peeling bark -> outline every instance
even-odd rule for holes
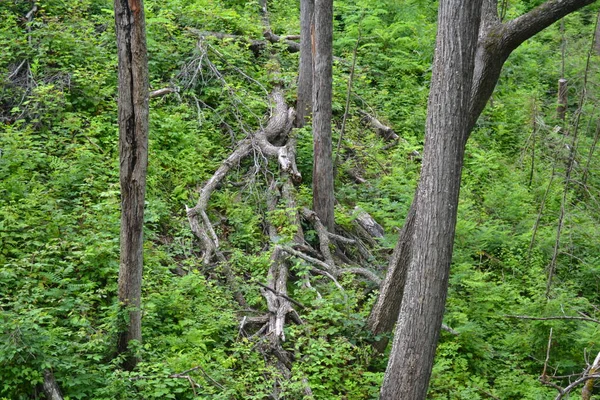
[[[122,311],[128,314],[128,322],[119,331],[117,343],[117,354],[126,354],[131,341],[141,341],[141,313],[140,309],[143,262],[143,224],[148,156],[148,128],[149,98],[148,67],[145,30],[144,10],[142,0],[114,0],[119,72],[119,88],[118,111],[120,168],[121,206],[120,261],[118,284],[118,293]],[[132,370],[139,361],[136,356],[128,355],[124,364],[125,369]]]

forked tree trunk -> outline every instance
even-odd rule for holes
[[[143,263],[143,221],[148,153],[148,69],[143,2],[139,0],[114,0],[119,67],[119,88],[118,111],[120,167],[121,203],[120,263],[118,283],[118,294],[122,312],[126,315],[126,324],[119,323],[117,354],[127,354],[123,367],[131,371],[138,361],[134,354],[128,353],[130,341],[141,341],[141,318],[140,305]]]
[[[410,399],[424,399],[426,395],[437,342],[443,317],[457,213],[457,209],[464,150],[468,134],[468,117],[473,72],[482,0],[440,0],[438,19],[438,34],[429,101],[422,171],[419,187],[412,258],[408,272],[405,291],[392,349],[381,392],[381,400]]]
[[[476,53],[468,121],[467,128],[471,131],[491,95],[500,75],[503,64],[513,50],[517,48],[521,43],[566,15],[594,2],[594,0],[550,0],[518,18],[502,23],[497,13],[497,0],[484,0],[482,6],[482,15]],[[403,252],[395,251],[395,255],[390,261],[385,281],[380,290],[380,295],[369,319],[369,327],[376,334],[390,330],[396,322],[400,308],[402,288],[406,279],[405,275],[411,258],[410,254],[413,245],[412,234],[403,229],[397,249],[402,245]],[[406,224],[410,228],[408,216]]]
[[[296,127],[303,127],[312,110],[312,96],[313,74],[313,44],[314,22],[314,0],[301,0],[300,5],[300,22],[301,26],[300,43],[300,56],[298,82],[298,87],[296,113]]]
[[[315,0],[314,23],[314,40],[315,44],[313,86],[313,196],[313,208],[320,220],[330,232],[334,232],[334,198],[333,175],[332,140],[331,120],[332,116],[332,61],[333,17],[333,0]]]
[[[381,294],[389,304],[379,304],[378,311],[387,315],[371,315],[370,322],[379,320],[390,326],[390,321],[382,317],[390,317],[391,304],[397,297],[383,291],[402,290],[393,282],[400,283],[406,278],[392,350],[381,393],[381,399],[425,399],[444,310],[457,212],[460,180],[465,145],[469,135],[497,83],[504,61],[521,43],[566,15],[594,2],[594,0],[550,0],[516,19],[503,23],[498,19],[497,0],[440,0],[437,46],[429,101],[423,164],[417,197],[414,233],[408,247],[409,257],[393,257],[388,274],[394,273],[393,281],[382,287]]]

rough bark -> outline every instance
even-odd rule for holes
[[[593,0],[569,0],[565,1],[551,0],[532,10],[528,14],[502,24],[497,12],[497,0],[484,0],[482,7],[478,41],[468,115],[468,132],[472,129],[490,97],[501,73],[502,66],[512,51],[524,41],[566,15],[593,2]],[[379,299],[370,316],[369,325],[374,332],[379,333],[390,330],[397,319],[402,294],[392,293],[396,291],[402,292],[404,274],[408,269],[408,263],[410,259],[410,250],[412,245],[411,236],[406,234],[403,229],[397,248],[402,241],[406,250],[402,251],[403,256],[399,258],[393,257],[389,264],[388,273],[380,290]],[[405,226],[410,226],[407,219]],[[382,321],[386,321],[382,326]]]
[[[301,127],[305,124],[308,117],[310,116],[312,108],[312,96],[313,74],[314,65],[313,64],[313,56],[314,4],[314,0],[301,0],[300,5],[300,23],[301,27],[300,42],[300,56],[298,82],[296,126]]]
[[[600,12],[597,17],[595,33],[594,38],[594,49],[596,54],[600,56]]]
[[[461,171],[466,141],[496,84],[503,64],[509,54],[525,40],[564,16],[594,1],[592,0],[550,0],[526,14],[504,24],[499,21],[496,0],[465,1],[461,0],[440,1],[438,37],[429,104],[423,165],[418,192],[419,201],[416,206],[415,231],[410,244],[412,253],[392,350],[381,393],[381,399],[409,398],[414,399],[425,399],[435,350],[443,315],[452,250]]]
[[[148,154],[148,101],[149,96],[147,50],[146,45],[144,12],[142,0],[114,0],[119,67],[119,88],[118,111],[120,165],[121,207],[120,262],[118,285],[118,294],[123,312],[128,314],[127,323],[121,327],[118,335],[117,354],[126,354],[131,340],[142,341],[140,304],[143,262],[143,220]],[[124,365],[125,369],[133,369],[138,361],[134,355],[128,354]]]
[[[491,95],[500,75],[503,64],[514,49],[525,41],[565,16],[587,5],[591,4],[596,0],[550,0],[521,16],[502,24],[497,13],[497,0],[485,0],[483,6],[473,82],[471,96],[471,102],[469,124],[469,130],[473,128]]]
[[[397,320],[402,301],[407,272],[411,257],[411,250],[412,236],[414,232],[414,224],[416,213],[416,198],[410,209],[404,225],[400,233],[398,241],[388,264],[388,270],[384,280],[380,287],[380,293],[367,321],[368,327],[373,334],[378,335],[382,333],[391,332]],[[372,345],[379,353],[384,351],[388,343],[387,339],[381,339]]]
[[[314,40],[315,44],[314,61],[313,92],[313,208],[321,221],[330,232],[334,232],[334,200],[331,120],[332,116],[332,51],[333,29],[333,0],[316,0],[314,15]]]
[[[429,99],[423,162],[417,202],[412,258],[408,271],[406,285],[392,349],[381,392],[381,399],[425,399],[437,342],[440,331],[445,303],[457,212],[457,208],[464,151],[468,133],[467,127],[470,96],[482,0],[442,0],[439,7],[437,44]]]

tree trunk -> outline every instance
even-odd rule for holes
[[[452,252],[464,150],[468,134],[468,115],[482,0],[440,0],[437,44],[429,99],[426,138],[416,214],[412,259],[407,276],[407,282],[392,349],[381,392],[381,399],[425,399],[437,342],[443,317]]]
[[[596,54],[600,55],[600,12],[597,17],[595,34],[594,37],[594,47]]]
[[[123,367],[129,370],[133,369],[138,361],[135,355],[127,353],[131,341],[141,341],[141,318],[140,305],[143,263],[143,221],[148,153],[148,86],[148,69],[143,2],[139,0],[114,0],[119,69],[119,89],[118,112],[120,164],[121,206],[120,261],[118,284],[118,294],[122,312],[126,314],[126,323],[119,326],[117,354],[127,354]]]
[[[558,82],[558,95],[556,113],[557,111],[557,118],[563,121],[565,121],[566,112],[568,104],[568,82],[565,78],[560,78]]]
[[[313,208],[320,220],[330,232],[334,232],[334,198],[333,175],[332,140],[331,120],[332,116],[332,57],[333,17],[333,0],[316,0],[314,16],[314,40],[315,44],[313,86],[313,154],[314,158],[313,167]]]
[[[373,334],[378,335],[382,333],[391,332],[397,320],[402,301],[407,272],[411,257],[411,246],[415,220],[417,199],[415,198],[411,206],[404,225],[400,233],[398,241],[388,264],[388,270],[384,280],[380,288],[380,293],[375,304],[372,309],[369,318],[367,322],[369,329]],[[380,352],[383,353],[388,343],[387,338],[378,341],[372,346]]]
[[[594,0],[550,0],[518,18],[502,23],[498,17],[497,0],[483,0],[474,69],[471,87],[470,103],[466,127],[467,132],[471,131],[491,95],[500,75],[503,64],[513,50],[526,40],[566,15],[594,2]],[[415,245],[415,238],[409,230],[412,226],[411,218],[415,218],[411,211],[408,217],[388,268],[388,273],[380,290],[380,296],[369,318],[369,328],[376,334],[389,331],[396,321],[403,296],[406,270],[408,271],[412,251]],[[455,71],[460,75],[464,71]]]
[[[301,26],[300,45],[300,54],[297,101],[296,112],[296,126],[301,127],[305,125],[307,118],[311,115],[312,105],[313,65],[313,44],[314,22],[314,0],[301,0],[300,5],[300,22]]]

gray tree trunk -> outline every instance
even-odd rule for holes
[[[314,60],[313,91],[313,154],[314,158],[313,167],[313,208],[319,218],[329,231],[334,232],[334,198],[333,175],[332,140],[331,120],[332,116],[332,63],[333,17],[333,0],[316,0],[314,15],[314,41],[315,45]]]
[[[497,13],[497,0],[483,0],[473,79],[467,128],[471,131],[491,95],[500,75],[502,67],[511,52],[524,41],[566,15],[591,3],[595,0],[550,0],[526,14],[502,24]],[[389,265],[385,280],[380,289],[380,294],[369,318],[369,327],[374,334],[391,331],[398,318],[413,246],[413,216],[412,207]],[[380,350],[383,343],[378,343],[374,346]]]
[[[312,107],[313,64],[313,51],[314,15],[314,0],[301,0],[300,5],[300,22],[301,26],[300,41],[300,59],[299,66],[296,120],[295,126],[299,127],[303,127],[311,113]]]
[[[371,311],[369,318],[367,322],[369,330],[376,335],[392,331],[397,319],[402,301],[407,272],[411,257],[411,253],[412,237],[414,233],[414,224],[416,213],[416,206],[417,200],[416,196],[411,206],[404,225],[399,235],[399,239],[395,247],[389,262],[388,271],[380,287],[380,294]],[[387,338],[378,341],[372,346],[381,353],[383,353],[388,343]]]
[[[392,349],[381,392],[381,399],[424,399],[426,395],[437,342],[443,317],[452,252],[464,150],[468,134],[468,113],[482,0],[441,0],[439,7],[437,44],[429,99],[423,162],[417,202],[412,258],[408,272],[404,295]]]
[[[392,257],[388,274],[393,273],[398,286],[390,282],[383,286],[380,296],[385,296],[389,304],[379,304],[379,311],[390,316],[399,296],[401,301],[393,345],[381,392],[381,399],[425,399],[444,310],[455,228],[464,149],[469,135],[497,83],[503,63],[514,49],[527,39],[569,13],[594,2],[594,0],[550,0],[526,14],[502,24],[497,15],[497,0],[440,0],[438,17],[438,35],[429,101],[423,164],[415,207],[414,231],[407,249],[408,257]],[[402,282],[405,278],[403,294],[395,296],[383,292],[393,290],[402,291]],[[370,320],[384,321],[383,315],[372,315]],[[406,238],[402,234],[398,248]]]
[[[127,354],[124,365],[126,369],[132,370],[138,361],[134,354],[128,353],[129,345],[132,340],[141,341],[141,314],[140,310],[143,261],[143,222],[148,154],[148,132],[149,96],[148,69],[143,0],[114,0],[119,67],[119,87],[118,110],[120,165],[121,205],[120,264],[118,283],[118,294],[120,303],[127,322],[119,327],[117,350],[117,354]]]

